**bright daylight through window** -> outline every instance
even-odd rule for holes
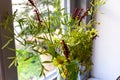
[[[19,57],[18,60],[19,67],[18,65],[17,69],[18,67],[18,76],[19,80],[37,80],[39,79],[40,80],[44,78],[40,78],[41,69],[42,67],[39,62],[39,58],[35,56],[33,57],[31,57],[33,53],[30,49],[24,49],[24,47],[19,43],[20,42],[16,40],[15,42],[17,53],[16,51],[17,55],[15,56]],[[27,15],[28,17],[32,17],[31,16],[35,18],[35,9],[32,8],[30,3],[26,0],[12,0],[13,10],[13,12],[17,12],[17,14],[18,18],[15,22],[14,20],[14,30],[16,34],[21,33],[21,29],[18,27],[16,27],[20,24],[16,23],[18,22],[16,21],[20,19],[20,18]],[[35,3],[41,12],[45,12],[41,15],[45,16],[47,15],[47,11],[46,2],[45,0],[34,0]],[[45,69],[46,67],[45,75],[49,75],[53,73],[54,71],[55,73],[55,67],[50,63],[48,64],[44,64]],[[40,56],[41,60],[44,61],[51,60],[51,56],[49,55],[44,55],[44,54]],[[54,9],[54,3],[53,5],[52,0],[50,0],[49,4],[52,4],[49,7],[50,11],[53,11]],[[26,36],[26,37],[28,41],[32,41],[33,39],[34,38],[30,36],[32,35],[30,35]],[[25,27],[27,25],[24,25],[24,29]],[[17,38],[19,39],[18,36]],[[53,77],[54,79],[54,74]],[[19,17],[20,15],[21,17]],[[22,54],[19,54],[20,53]],[[28,59],[29,58],[31,59]]]

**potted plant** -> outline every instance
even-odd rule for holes
[[[15,39],[22,44],[25,49],[29,51],[31,55],[24,60],[26,60],[30,59],[32,57],[36,56],[40,59],[40,63],[42,66],[41,76],[44,72],[45,69],[43,65],[45,63],[53,63],[54,67],[55,65],[59,71],[59,73],[63,79],[72,80],[77,80],[79,74],[84,74],[92,69],[92,66],[93,64],[91,59],[92,55],[92,48],[93,40],[97,37],[98,33],[94,26],[95,25],[97,24],[94,17],[96,12],[97,12],[97,7],[105,3],[103,2],[105,1],[98,0],[90,1],[91,7],[90,7],[86,10],[81,9],[77,8],[74,11],[73,16],[72,14],[69,18],[68,15],[70,14],[64,13],[61,12],[65,9],[61,9],[60,6],[60,0],[55,0],[53,1],[55,8],[56,9],[52,12],[50,12],[49,5],[49,0],[46,0],[47,12],[45,16],[42,13],[36,5],[32,0],[28,0],[30,4],[34,10],[35,15],[33,16],[21,16],[23,17],[17,16],[17,13],[14,14],[14,18],[18,17],[20,19],[17,19],[18,24],[17,28],[18,26],[20,30],[15,37]],[[53,58],[49,61],[47,61],[41,62],[40,55],[43,55],[41,54],[51,55],[52,57]],[[91,16],[91,18],[87,23],[82,20],[87,16]],[[60,26],[64,26],[65,28],[65,33],[62,32],[63,28]],[[6,46],[5,44],[4,48]]]

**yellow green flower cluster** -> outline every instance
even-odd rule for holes
[[[89,35],[91,39],[93,39],[97,36],[98,32],[97,30],[93,28],[93,29],[87,31],[87,32]]]
[[[61,75],[64,79],[65,78],[69,75],[68,69],[66,67],[68,64],[68,62],[65,56],[60,55],[58,56],[57,57],[53,59],[53,62],[54,66],[58,67],[61,73]]]
[[[60,68],[65,65],[67,65],[67,60],[65,56],[59,56],[61,55],[58,56],[53,59],[53,63],[56,67]]]

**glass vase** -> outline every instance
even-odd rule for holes
[[[57,80],[69,80],[66,78],[67,79],[62,78],[62,77],[59,73],[59,69],[58,72]],[[80,75],[80,73],[78,73],[78,77],[77,80],[81,80]]]

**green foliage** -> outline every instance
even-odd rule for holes
[[[17,61],[19,66],[18,65],[19,71],[19,75],[27,74],[31,76],[32,74],[39,75],[35,73],[40,72],[39,76],[44,75],[44,70],[46,70],[43,65],[43,63],[48,63],[52,62],[59,70],[61,75],[63,78],[67,78],[69,80],[77,80],[78,73],[80,72],[84,74],[85,72],[90,71],[93,64],[91,60],[92,52],[92,47],[93,41],[97,36],[98,35],[97,31],[93,26],[97,24],[97,23],[94,18],[96,11],[97,13],[97,8],[105,3],[105,1],[97,0],[90,1],[91,7],[85,11],[81,9],[75,9],[79,11],[75,11],[73,15],[69,17],[69,14],[61,12],[65,10],[60,7],[60,1],[62,0],[52,0],[54,1],[48,0],[40,0],[43,4],[43,6],[47,6],[45,10],[42,12],[32,0],[29,0],[29,1],[31,5],[30,9],[34,9],[35,13],[34,15],[30,16],[26,15],[26,14],[20,17],[18,14],[18,17],[16,12],[15,14],[16,16],[14,20],[18,22],[18,24],[16,28],[20,28],[20,32],[16,32],[15,37],[15,38],[22,46],[24,50],[17,50],[17,57],[12,59],[14,59],[10,66]],[[52,61],[51,60],[49,61],[41,62],[40,54],[50,54],[52,57]],[[87,23],[83,21],[88,15],[92,17]],[[66,28],[65,33],[62,33],[63,28],[60,26],[64,26]],[[53,11],[50,10],[49,6],[51,6],[55,7]],[[82,70],[81,70],[79,66],[82,66],[86,68]],[[10,41],[8,41],[4,47],[3,45],[3,48],[7,46]],[[81,15],[77,13],[79,12],[82,14]],[[23,74],[21,74],[21,71],[23,71]],[[28,10],[30,10],[29,8],[28,6]],[[21,64],[25,63],[24,64],[24,65]],[[31,70],[30,71],[30,72],[27,71]],[[36,65],[38,66],[33,66]],[[37,69],[39,70],[34,70]]]
[[[20,80],[27,80],[35,76],[36,77],[38,78],[40,74],[41,70],[41,67],[38,56],[32,56],[34,55],[26,50],[17,50],[17,55],[16,53],[18,64],[18,76]]]

